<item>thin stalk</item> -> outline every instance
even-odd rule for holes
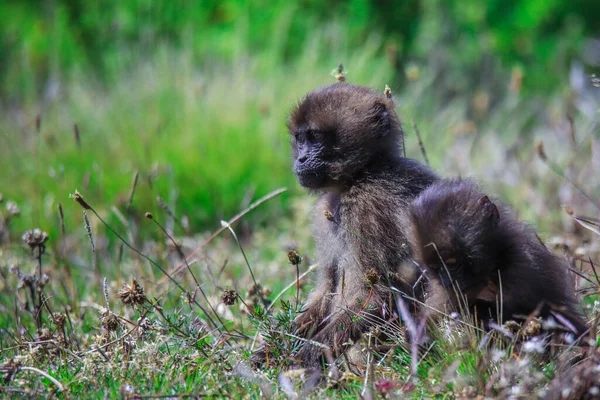
[[[195,276],[185,256],[181,247],[161,224],[153,217],[151,213],[146,213],[146,218],[152,220],[161,230],[169,239],[175,247],[178,255],[185,263],[186,266],[195,283],[197,288],[201,293],[205,299],[208,305],[214,314],[221,325],[227,330],[224,323],[217,312],[213,307],[206,295],[199,282]]]

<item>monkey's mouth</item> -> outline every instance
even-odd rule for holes
[[[320,173],[319,171],[302,169],[296,169],[295,172],[298,180],[301,185],[307,188],[315,189],[321,187],[324,182],[324,174]]]

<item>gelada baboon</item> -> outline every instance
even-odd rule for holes
[[[585,323],[581,317],[575,296],[567,262],[548,250],[533,230],[525,224],[518,221],[507,207],[493,202],[477,188],[473,182],[466,180],[440,180],[431,185],[416,198],[411,207],[411,218],[413,229],[411,240],[415,260],[425,269],[430,293],[427,301],[433,308],[443,308],[448,305],[457,310],[466,305],[480,322],[524,319],[534,312],[545,318],[557,312],[564,318],[557,317],[578,336],[586,331]]]
[[[321,364],[324,346],[337,356],[372,326],[395,318],[393,293],[400,292],[420,300],[427,296],[427,302],[434,303],[436,298],[447,298],[451,305],[451,296],[446,296],[453,280],[466,295],[469,307],[483,311],[495,310],[495,296],[500,288],[497,271],[501,270],[502,292],[508,289],[501,304],[504,315],[530,314],[539,305],[546,314],[555,306],[572,320],[580,331],[585,325],[577,314],[574,296],[563,263],[546,249],[533,232],[514,219],[506,208],[497,207],[471,184],[459,181],[442,181],[427,167],[414,160],[402,157],[402,130],[391,99],[370,89],[345,83],[338,83],[310,92],[292,112],[288,122],[294,160],[294,171],[301,185],[320,195],[315,208],[314,226],[319,276],[303,312],[296,318],[297,334],[307,340],[294,357],[307,367]],[[420,269],[414,267],[412,247],[418,248],[417,259],[430,270],[431,281],[426,284],[427,294],[422,292]],[[449,275],[439,274],[431,243],[440,242],[437,247],[448,268]],[[452,202],[473,204],[473,210],[462,208]],[[478,257],[483,262],[473,263],[473,257]]]
[[[313,343],[322,343],[337,356],[376,321],[381,323],[391,318],[394,302],[391,295],[390,285],[412,295],[417,270],[406,262],[412,256],[407,238],[411,234],[409,208],[413,198],[438,178],[429,168],[411,159],[402,157],[402,130],[392,101],[381,94],[363,87],[342,83],[337,83],[314,91],[306,96],[292,113],[288,121],[294,160],[294,171],[301,185],[320,195],[315,208],[314,222],[319,276],[304,311],[297,318],[298,335],[311,340],[303,345],[295,357],[305,366],[313,366],[321,362],[323,348]]]

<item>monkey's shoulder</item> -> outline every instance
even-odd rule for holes
[[[348,190],[340,200],[341,206],[347,208],[364,208],[369,209],[375,207],[381,208],[384,207],[390,210],[397,210],[400,208],[407,208],[412,201],[417,196],[438,178],[425,174],[416,176],[407,174],[404,172],[391,170],[368,178],[358,183]]]

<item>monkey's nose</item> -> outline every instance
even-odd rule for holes
[[[305,156],[299,156],[301,157],[297,157],[299,158],[297,159],[299,163],[304,163],[307,159],[307,157]]]

